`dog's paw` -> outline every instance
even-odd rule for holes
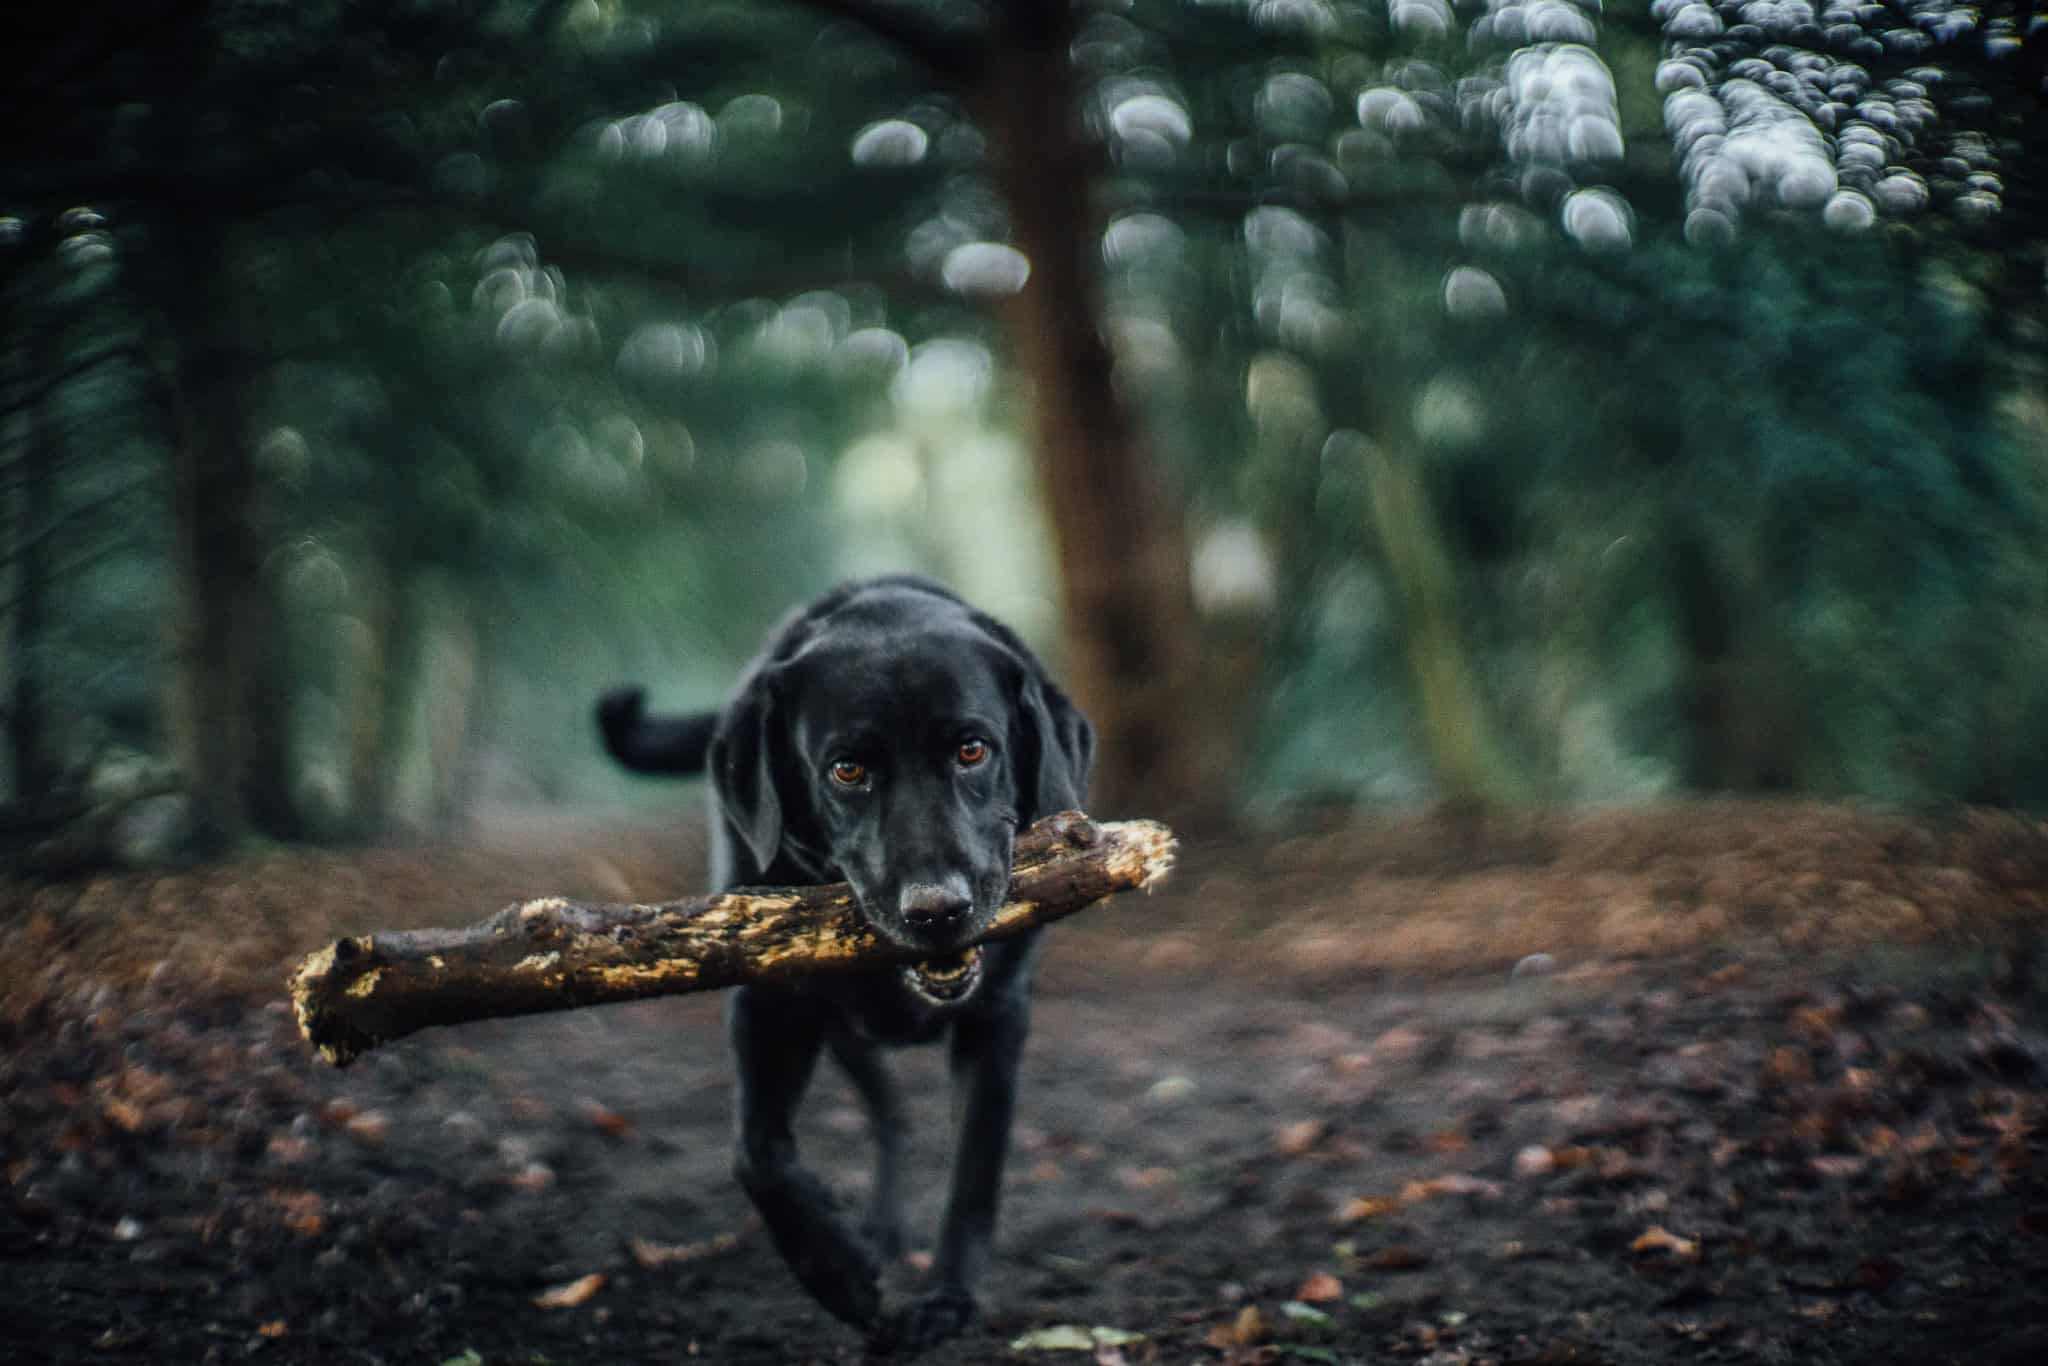
[[[880,1351],[917,1351],[957,1336],[967,1328],[976,1316],[978,1307],[972,1296],[963,1290],[941,1288],[886,1312],[880,1318],[870,1336],[870,1347]]]

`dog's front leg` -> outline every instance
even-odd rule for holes
[[[837,1201],[823,1182],[800,1162],[792,1124],[823,1044],[824,1028],[816,1011],[799,998],[745,986],[733,993],[728,1012],[728,1032],[736,1067],[738,1098],[734,1173],[754,1203],[781,1256],[812,1296],[837,1317],[863,1329],[875,1327],[880,1307],[877,1260],[841,1214]]]
[[[977,1306],[973,1293],[989,1264],[1014,1113],[1022,1055],[1029,1027],[1029,1000],[1019,995],[989,1014],[964,1018],[954,1026],[950,1056],[961,1113],[952,1178],[933,1274],[935,1285],[926,1295],[892,1314],[882,1333],[893,1343],[915,1347],[956,1335],[973,1319]]]
[[[868,1210],[861,1223],[861,1231],[880,1261],[890,1263],[904,1254],[906,1243],[898,1186],[906,1129],[903,1099],[876,1046],[842,1031],[830,1037],[829,1046],[848,1077],[866,1111],[877,1150],[875,1174]]]

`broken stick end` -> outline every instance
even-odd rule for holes
[[[353,1029],[319,1006],[315,998],[322,984],[334,973],[338,960],[350,958],[369,947],[367,935],[359,939],[343,938],[306,956],[288,979],[288,989],[300,1033],[322,1060],[337,1068],[344,1067],[377,1042]]]

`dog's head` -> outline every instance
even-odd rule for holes
[[[849,881],[864,915],[878,934],[899,946],[931,955],[904,973],[911,988],[935,1003],[965,1000],[979,982],[979,955],[967,947],[988,929],[1007,892],[1014,836],[1020,825],[1083,802],[1093,742],[1090,726],[1013,634],[948,598],[847,612],[821,623],[783,657],[770,659],[747,680],[724,716],[709,759],[721,808],[760,870]]]

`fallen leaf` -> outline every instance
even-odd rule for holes
[[[585,1120],[598,1132],[607,1138],[622,1139],[632,1133],[633,1125],[629,1119],[592,1098],[586,1097],[579,1101],[579,1108]]]
[[[1845,1012],[1840,1002],[1826,1005],[1807,1005],[1796,1009],[1789,1018],[1792,1027],[1802,1033],[1817,1039],[1827,1039],[1841,1026]]]
[[[304,1160],[311,1153],[312,1145],[307,1139],[287,1132],[273,1134],[268,1141],[266,1149],[268,1155],[281,1163],[290,1164]]]
[[[388,1116],[378,1109],[352,1114],[343,1125],[345,1131],[351,1138],[370,1146],[380,1146],[387,1136],[390,1123]]]
[[[1421,1250],[1406,1244],[1393,1244],[1370,1255],[1363,1260],[1363,1265],[1370,1270],[1394,1272],[1417,1269],[1428,1264],[1429,1255]]]
[[[1401,1057],[1413,1054],[1427,1042],[1427,1036],[1423,1033],[1405,1026],[1396,1026],[1384,1032],[1371,1043],[1372,1052],[1379,1057]]]
[[[1631,1243],[1631,1251],[1640,1254],[1659,1251],[1669,1252],[1680,1260],[1693,1261],[1699,1259],[1700,1251],[1698,1241],[1680,1237],[1671,1233],[1661,1225],[1653,1225]]]
[[[1802,1084],[1813,1080],[1813,1068],[1811,1060],[1803,1050],[1789,1046],[1781,1046],[1773,1049],[1766,1062],[1764,1072],[1768,1080],[1782,1084]]]
[[[1446,1195],[1466,1195],[1494,1198],[1503,1192],[1498,1183],[1461,1173],[1451,1173],[1442,1176],[1409,1182],[1402,1189],[1400,1196],[1402,1203],[1413,1204]]]
[[[1470,1138],[1455,1127],[1431,1134],[1424,1138],[1422,1146],[1425,1150],[1434,1154],[1443,1155],[1462,1151],[1470,1147]]]
[[[123,1131],[132,1134],[139,1132],[144,1127],[145,1119],[142,1109],[131,1102],[115,1097],[107,1097],[102,1100],[102,1112],[110,1122]]]
[[[1010,1349],[1014,1351],[1093,1351],[1096,1345],[1094,1339],[1085,1327],[1072,1324],[1060,1324],[1032,1331],[1010,1341]]]
[[[1399,1210],[1402,1202],[1396,1197],[1368,1197],[1360,1196],[1349,1199],[1337,1212],[1336,1221],[1340,1224],[1350,1224],[1373,1218],[1381,1217]]]
[[[1097,1353],[1098,1360],[1106,1353],[1115,1353],[1116,1349],[1145,1341],[1145,1334],[1099,1325],[1089,1327],[1073,1324],[1058,1324],[1031,1331],[1013,1340],[1008,1344],[1013,1351],[1083,1351]]]
[[[652,1270],[663,1266],[685,1264],[730,1251],[739,1245],[740,1235],[737,1231],[727,1231],[701,1241],[684,1244],[660,1244],[637,1236],[629,1239],[628,1248],[636,1263],[644,1269]]]
[[[544,1309],[574,1308],[585,1304],[603,1288],[607,1279],[604,1273],[593,1272],[572,1281],[552,1287],[533,1297],[532,1304]]]
[[[1221,1350],[1237,1347],[1248,1347],[1264,1341],[1270,1333],[1264,1316],[1257,1306],[1248,1304],[1230,1322],[1215,1324],[1205,1339],[1206,1345]]]
[[[1274,1133],[1274,1150],[1283,1156],[1298,1157],[1312,1150],[1328,1133],[1328,1125],[1320,1119],[1307,1119],[1282,1125]]]
[[[325,1229],[324,1198],[316,1192],[275,1189],[268,1192],[268,1201],[279,1209],[284,1228],[302,1237],[316,1237]]]
[[[1147,1089],[1146,1095],[1149,1100],[1165,1104],[1175,1104],[1186,1100],[1195,1094],[1198,1086],[1192,1079],[1184,1075],[1175,1074],[1161,1078]]]
[[[1541,1145],[1528,1145],[1519,1150],[1514,1158],[1514,1168],[1518,1176],[1529,1177],[1546,1175],[1556,1170],[1556,1159],[1551,1149]]]
[[[1341,1283],[1336,1277],[1325,1271],[1317,1271],[1304,1280],[1295,1292],[1294,1299],[1306,1303],[1324,1303],[1340,1299],[1343,1293]]]
[[[1119,1347],[1137,1344],[1146,1340],[1145,1333],[1097,1325],[1089,1329],[1090,1336],[1098,1347]]]

